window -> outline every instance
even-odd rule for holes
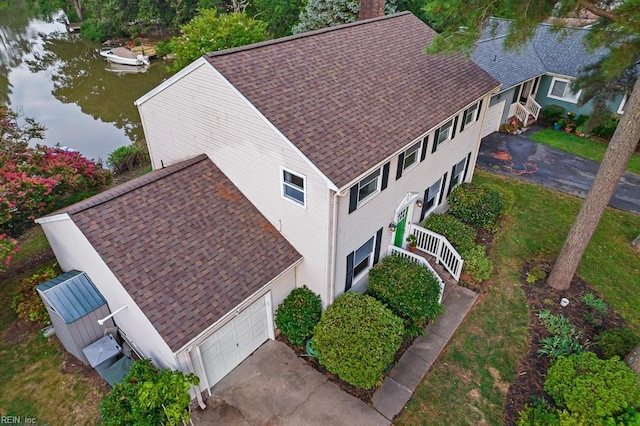
[[[625,95],[622,99],[620,104],[617,110],[617,113],[620,114],[624,114],[624,110],[627,98],[626,93]]]
[[[380,170],[377,170],[368,176],[358,183],[358,203],[360,204],[370,196],[378,192],[379,191],[380,175]]]
[[[472,106],[465,110],[463,116],[462,125],[460,131],[463,131],[478,120],[479,115],[482,105],[482,100],[480,102]]]
[[[405,151],[399,154],[396,172],[396,181],[402,177],[404,171],[408,170],[412,167],[426,158],[426,151],[429,139],[428,134]]]
[[[552,80],[549,90],[548,95],[549,98],[560,100],[572,103],[577,104],[579,98],[581,93],[581,90],[576,93],[571,91],[571,81],[554,77]]]
[[[453,167],[451,173],[451,179],[449,184],[448,195],[452,192],[455,187],[463,183],[466,176],[467,165],[470,159],[471,153],[469,153],[466,158],[465,158],[455,165]]]
[[[283,197],[303,206],[305,206],[305,177],[283,168],[282,169],[282,195]]]
[[[349,290],[353,284],[361,280],[378,261],[380,256],[380,250],[383,228],[380,228],[375,235],[370,238],[360,246],[353,252],[349,253],[346,260],[346,276],[345,291]]]
[[[420,216],[420,222],[436,208],[439,204],[440,192],[443,180],[442,178],[425,190],[423,201],[424,199],[423,205]]]
[[[411,147],[405,151],[404,156],[402,167],[403,171],[408,169],[415,164],[417,164],[419,159],[419,153],[422,142],[418,142]]]
[[[458,122],[458,115],[452,119],[448,121],[435,131],[434,139],[431,153],[435,153],[438,147],[443,143],[454,138],[456,133],[456,129]]]
[[[370,199],[387,187],[390,164],[390,162],[387,162],[380,168],[371,173],[350,188],[349,209],[349,213],[351,213],[357,209],[363,202]]]

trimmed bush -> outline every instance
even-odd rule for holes
[[[554,400],[558,408],[564,409],[559,413],[562,424],[604,424],[607,419],[614,419],[618,416],[637,411],[640,407],[640,386],[638,376],[617,357],[606,360],[601,360],[592,352],[585,352],[581,354],[558,358],[549,369],[544,385],[544,389]]]
[[[617,356],[624,359],[638,343],[640,340],[631,329],[623,327],[614,329],[605,331],[595,336],[595,344],[605,359],[608,359]]]
[[[448,199],[449,207],[449,213],[467,224],[485,228],[492,228],[497,222],[500,217],[503,207],[502,199],[498,191],[471,183],[465,183],[456,187],[450,195]]]
[[[560,118],[564,112],[564,108],[559,105],[547,105],[542,108],[540,112],[539,121],[542,125],[550,126]]]
[[[404,330],[402,321],[380,302],[372,297],[353,292],[347,292],[339,297],[323,314],[321,319],[314,330],[314,345],[318,355],[319,363],[348,383],[366,389],[374,388],[382,379],[385,369],[392,361],[403,340]]]
[[[18,291],[12,300],[11,306],[21,320],[28,322],[32,322],[37,323],[42,326],[52,324],[47,310],[35,287],[38,285],[54,278],[60,273],[60,269],[56,263],[55,265],[46,267],[28,277],[24,278]]]
[[[482,186],[488,189],[497,191],[500,195],[503,204],[502,208],[501,215],[503,215],[510,212],[515,204],[515,194],[510,190],[503,186],[495,184],[487,184]]]
[[[561,424],[556,408],[551,407],[544,403],[538,403],[531,405],[527,404],[523,410],[519,412],[520,417],[517,423],[518,426],[557,426]]]
[[[486,255],[486,251],[484,245],[475,245],[469,249],[459,252],[464,260],[463,267],[463,273],[471,275],[475,281],[480,282],[484,281],[488,279],[493,269],[493,264],[490,258]]]
[[[475,244],[477,233],[475,229],[453,216],[448,214],[432,214],[424,221],[423,226],[432,231],[440,234],[446,237],[449,241],[459,252],[472,248]]]
[[[149,164],[149,156],[145,147],[135,143],[130,145],[120,147],[110,153],[107,160],[107,164],[115,174],[119,175],[128,172],[135,170]]]
[[[320,297],[305,286],[294,289],[277,308],[275,320],[276,325],[283,335],[288,339],[290,343],[296,346],[302,346],[307,338],[311,336],[314,328],[321,318],[322,309],[322,305]]]
[[[434,320],[438,314],[442,313],[442,307],[438,302],[440,287],[437,278],[425,267],[398,256],[387,256],[369,271],[368,290],[371,296],[382,302],[397,315],[407,320],[412,325],[423,325],[426,320]]]

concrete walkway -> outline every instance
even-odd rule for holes
[[[478,156],[477,167],[498,174],[517,178],[524,181],[541,185],[583,198],[585,197],[598,170],[599,163],[579,157],[569,153],[534,142],[528,139],[530,131],[522,135],[514,135],[496,132],[483,138]],[[640,214],[640,175],[626,172],[621,179],[613,196],[609,203],[612,207]]]
[[[423,378],[435,362],[478,298],[476,293],[464,287],[456,286],[443,302],[444,312],[435,322],[428,325],[425,330],[425,336],[418,337],[385,379],[381,387],[376,390],[373,397],[374,408],[391,421],[404,407]]]

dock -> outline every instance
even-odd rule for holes
[[[136,55],[140,54],[144,56],[149,56],[147,57],[152,58],[157,55],[156,51],[156,47],[153,45],[146,45],[142,44],[144,45],[130,47],[132,48],[129,49]]]

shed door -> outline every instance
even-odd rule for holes
[[[505,104],[504,100],[492,106],[490,106],[487,112],[485,121],[481,137],[485,137],[485,136],[498,130],[500,125]]]
[[[268,339],[269,333],[267,310],[264,297],[262,297],[215,333],[200,346],[203,365],[209,386],[213,386],[231,371]]]

